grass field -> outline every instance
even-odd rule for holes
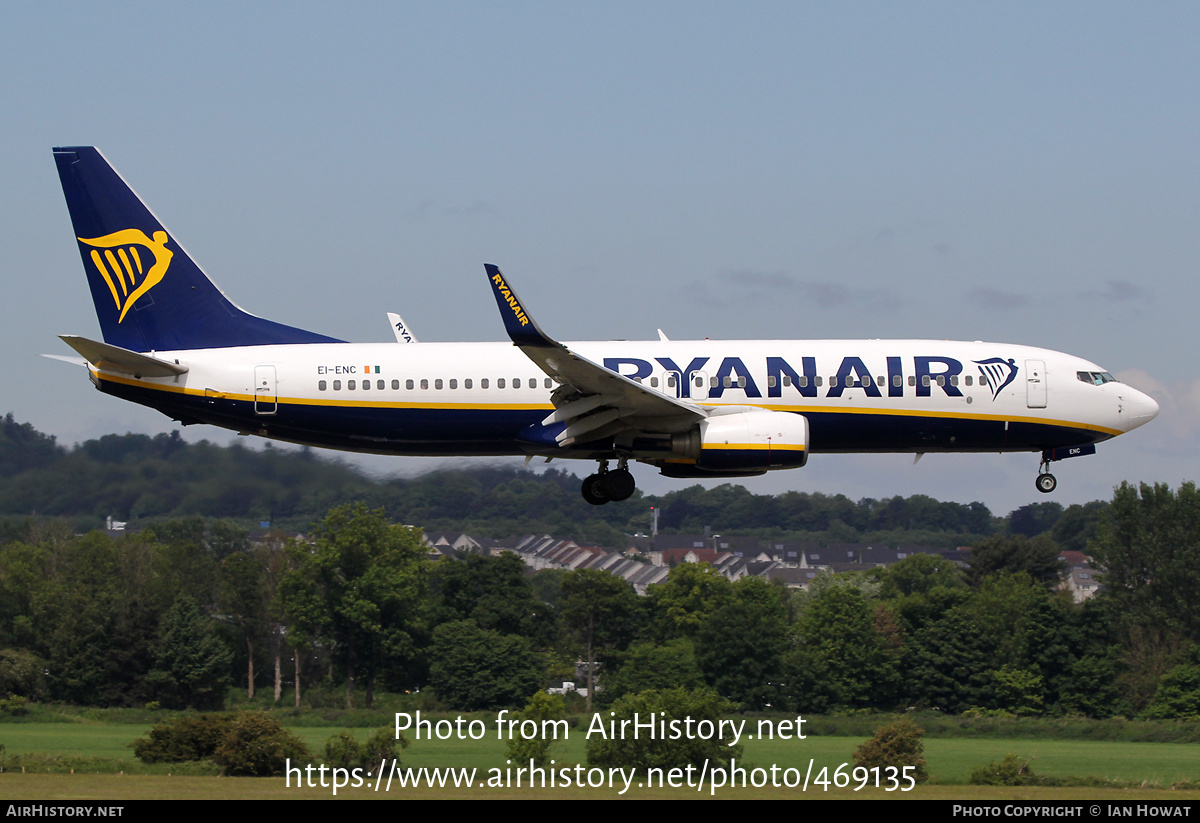
[[[1168,791],[1172,782],[1200,779],[1200,746],[1164,743],[1097,742],[1044,739],[925,739],[929,770],[939,785],[918,787],[914,792],[861,791],[775,788],[717,789],[716,796],[724,799],[798,797],[969,799],[1008,798],[1074,799],[1200,799],[1200,792]],[[170,776],[166,766],[162,774],[0,774],[0,799],[271,798],[332,797],[329,788],[289,788],[281,777],[265,779]],[[141,768],[127,744],[147,731],[149,726],[97,723],[0,723],[0,740],[9,755],[31,752],[122,761],[135,771]],[[747,768],[795,768],[803,775],[813,760],[813,774],[849,762],[862,737],[811,736],[801,741],[748,740],[743,757]],[[969,787],[964,784],[972,769],[1011,752],[1030,759],[1037,774],[1057,776],[1075,775],[1144,782],[1146,790]],[[402,754],[404,767],[477,768],[477,781],[486,777],[489,769],[506,767],[504,744],[491,736],[480,741],[416,741]],[[512,797],[617,798],[617,789],[536,789],[442,788],[400,789],[396,785],[387,793],[364,789],[340,789],[338,797],[470,797],[479,799]],[[558,765],[585,763],[583,729],[577,729],[551,753]],[[625,797],[709,797],[709,790],[635,787]],[[291,727],[313,752],[320,752],[334,729],[327,727]]]

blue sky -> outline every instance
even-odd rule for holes
[[[1152,425],[1099,447],[1097,456],[1057,464],[1059,491],[1047,498],[1034,491],[1035,455],[855,456],[814,456],[807,468],[748,482],[755,491],[805,490],[875,497],[917,493],[988,504],[997,512],[1049,498],[1068,504],[1106,497],[1122,479],[1175,483],[1195,477],[1200,411],[1195,322],[1200,254],[1200,5],[1180,3],[604,3],[45,3],[0,4],[0,146],[0,245],[7,299],[0,301],[0,338],[8,380],[2,408],[69,443],[109,432],[170,430],[168,418],[98,394],[74,369],[36,355],[68,352],[55,334],[99,336],[49,149],[54,145],[96,144],[234,301],[272,319],[357,341],[392,339],[383,312],[399,311],[423,340],[502,340],[481,264],[499,263],[546,331],[565,339],[653,338],[658,327],[674,338],[932,337],[1020,342],[1085,356],[1157,397],[1164,411]],[[372,458],[365,465],[377,472],[422,470],[431,461]],[[680,487],[645,470],[638,480],[650,492]],[[225,441],[220,430],[192,426],[185,436]]]

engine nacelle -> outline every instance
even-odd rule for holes
[[[808,420],[800,414],[757,410],[713,414],[690,431],[672,436],[672,452],[693,461],[696,470],[711,472],[759,473],[769,470],[803,467],[807,461]]]

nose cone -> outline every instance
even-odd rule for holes
[[[1159,405],[1155,400],[1146,394],[1128,386],[1122,386],[1119,403],[1119,415],[1123,431],[1129,431],[1153,420],[1159,414]]]

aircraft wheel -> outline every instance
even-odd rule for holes
[[[601,505],[608,502],[610,499],[605,492],[605,485],[603,481],[603,476],[599,474],[594,474],[587,477],[583,482],[581,491],[582,495],[586,502],[593,505]]]
[[[602,475],[602,484],[604,492],[608,499],[614,501],[621,501],[629,498],[635,489],[637,483],[631,473],[625,469],[617,469]]]
[[[1043,473],[1038,475],[1036,482],[1037,490],[1043,493],[1049,493],[1054,491],[1057,485],[1057,481],[1053,474]]]

